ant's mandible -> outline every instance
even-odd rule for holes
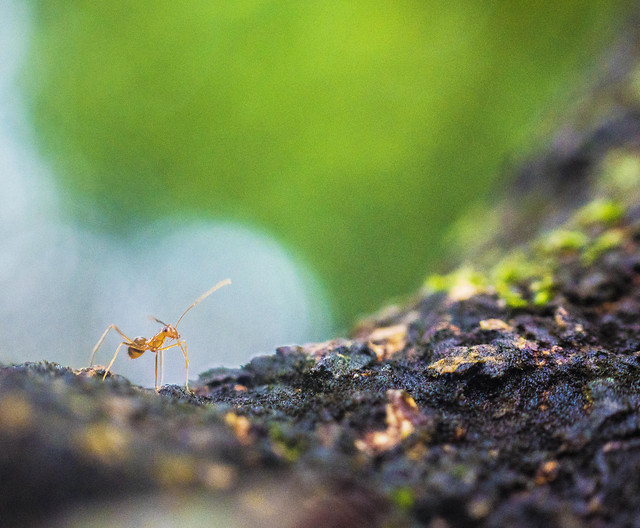
[[[160,356],[161,372],[161,379],[163,372],[163,351],[179,346],[182,351],[184,356],[186,369],[186,382],[185,386],[187,391],[189,390],[188,383],[189,376],[188,372],[189,364],[186,342],[180,340],[181,336],[177,333],[177,327],[180,322],[187,312],[210,295],[220,288],[231,283],[231,279],[225,279],[214,286],[197,299],[195,302],[186,309],[174,325],[164,323],[156,318],[152,318],[164,326],[156,335],[148,339],[144,337],[129,338],[114,324],[109,325],[93,349],[90,361],[90,367],[92,366],[96,353],[110,330],[112,329],[119,333],[125,340],[119,344],[111,361],[105,371],[103,378],[104,381],[113,364],[122,346],[128,346],[128,354],[131,359],[135,359],[139,357],[147,351],[155,353],[155,390],[158,391],[158,356]],[[164,346],[166,339],[175,340],[175,343]]]

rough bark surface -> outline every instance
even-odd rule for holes
[[[350,339],[279,348],[274,355],[256,358],[241,369],[215,369],[201,375],[192,392],[168,385],[157,394],[112,374],[102,383],[100,367],[77,371],[46,362],[0,367],[0,517],[2,525],[98,523],[121,526],[158,516],[193,525],[341,527],[409,526],[454,527],[550,526],[575,527],[640,526],[640,101],[635,36],[623,38],[600,81],[542,155],[523,164],[513,190],[492,215],[500,227],[489,243],[469,248],[469,262],[447,276],[430,276],[423,291],[404,306],[389,307],[356,327]]]

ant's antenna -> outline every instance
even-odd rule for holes
[[[231,279],[226,279],[221,281],[214,286],[195,301],[192,305],[188,307],[180,317],[174,326],[175,329],[186,313],[195,306],[202,301],[207,297],[222,287],[226,285],[231,284]]]

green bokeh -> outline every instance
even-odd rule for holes
[[[522,147],[552,106],[566,103],[582,79],[580,74],[615,31],[629,2],[514,2],[336,1],[235,0],[178,2],[162,0],[33,2],[34,33],[24,78],[30,112],[41,146],[68,192],[70,212],[96,229],[122,233],[152,218],[175,216],[230,218],[264,228],[310,265],[329,286],[341,324],[380,305],[386,298],[413,290],[444,252],[442,233],[470,203],[489,198],[507,155]]]

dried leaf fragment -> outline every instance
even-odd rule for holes
[[[247,417],[235,414],[236,413],[230,412],[225,415],[225,422],[231,427],[241,444],[248,445],[251,440],[249,435],[251,424]]]
[[[355,445],[358,449],[370,455],[375,455],[390,450],[414,432],[416,426],[426,425],[426,418],[419,410],[417,405],[411,396],[404,390],[387,390],[386,418],[387,428],[383,431],[373,431],[368,433],[361,439],[356,440]]]
[[[501,319],[491,318],[492,319],[480,320],[479,325],[482,330],[491,330],[511,332],[513,331],[513,327]]]
[[[376,355],[378,361],[391,358],[396,353],[404,349],[406,345],[407,331],[407,326],[402,324],[387,327],[377,328],[368,337],[367,345]]]

